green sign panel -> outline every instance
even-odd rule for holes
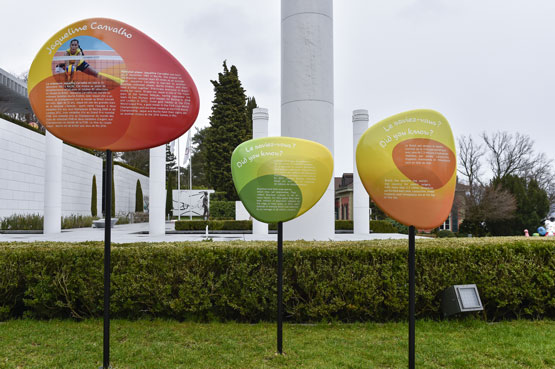
[[[328,186],[333,172],[333,159],[331,154],[325,146],[315,142],[302,139],[286,137],[268,137],[251,140],[243,143],[236,148],[232,155],[231,162],[233,180],[240,198],[249,213],[257,220],[268,223],[291,220],[308,211],[321,198]]]

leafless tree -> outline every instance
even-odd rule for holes
[[[486,222],[504,220],[513,218],[517,207],[515,197],[509,192],[490,184],[486,186],[480,185],[476,186],[473,194],[467,193],[466,197],[465,218],[472,221]]]
[[[540,187],[547,192],[552,204],[555,200],[555,172],[553,166],[553,160],[548,158],[544,153],[536,153],[533,148],[534,142],[529,136],[518,133],[514,135],[504,132],[495,132],[491,136],[483,132],[482,137],[489,151],[488,159],[495,178],[503,178],[508,175],[514,175],[531,180],[536,180]]]
[[[526,169],[519,173],[520,176],[525,178],[530,179],[536,180],[540,188],[544,189],[548,194],[553,194],[553,189],[555,185],[555,172],[553,168],[553,160],[548,158],[544,153],[538,153],[533,156],[530,161],[529,165]]]
[[[518,175],[525,172],[531,167],[533,160],[533,141],[529,136],[518,133],[514,135],[504,132],[496,132],[490,135],[484,132],[481,136],[484,141],[486,146],[489,150],[488,160],[495,178],[503,178],[508,175]]]
[[[482,158],[485,153],[483,146],[481,144],[477,144],[469,134],[469,136],[461,136],[458,142],[459,154],[459,166],[458,171],[466,180],[470,194],[473,194],[474,190],[483,185],[481,178]]]
[[[513,217],[516,209],[516,201],[512,194],[493,185],[485,183],[483,169],[490,169],[494,179],[502,179],[512,174],[528,181],[535,180],[541,188],[546,191],[553,209],[555,204],[555,173],[553,160],[548,158],[544,153],[536,153],[534,149],[534,142],[529,136],[518,133],[497,132],[490,134],[483,132],[481,136],[483,144],[475,142],[470,135],[460,137],[458,141],[459,166],[458,171],[464,182],[468,185],[464,199],[465,217],[470,220],[482,222],[503,220]],[[489,168],[483,168],[483,162],[488,164]]]

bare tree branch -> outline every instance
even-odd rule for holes
[[[502,178],[508,175],[518,175],[526,171],[531,165],[533,153],[533,142],[529,136],[516,133],[514,136],[506,132],[494,132],[491,136],[484,132],[481,136],[490,152],[488,159],[492,169],[495,178]]]
[[[482,185],[481,176],[481,172],[482,164],[481,160],[485,153],[483,146],[475,142],[471,136],[461,136],[458,141],[459,155],[459,165],[458,172],[465,178],[471,193],[473,192],[477,185]]]
[[[466,199],[465,218],[474,221],[484,222],[504,220],[514,218],[515,212],[517,207],[515,198],[511,193],[491,185],[486,186],[477,186],[475,192],[475,196],[467,195]]]

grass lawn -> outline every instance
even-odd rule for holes
[[[165,369],[182,368],[402,368],[407,367],[407,323],[284,325],[284,356],[276,355],[276,324],[197,323],[156,320],[141,320],[137,321],[115,320],[111,322],[111,362],[114,369],[133,368]],[[518,321],[489,323],[473,319],[459,321],[416,321],[416,364],[418,368],[555,368],[555,321]],[[66,368],[70,369],[99,368],[102,364],[102,320],[89,320],[80,322],[62,321],[14,320],[0,323],[0,368]]]

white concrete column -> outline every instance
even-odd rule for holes
[[[361,136],[368,129],[369,117],[367,110],[354,110],[352,115],[353,129],[353,218],[354,234],[369,234],[369,196],[363,185],[358,172],[356,162],[356,149]]]
[[[253,139],[259,138],[268,137],[268,124],[269,118],[268,109],[264,108],[253,108],[252,121]],[[268,235],[268,224],[257,220],[252,218],[252,233],[258,235]]]
[[[333,0],[282,0],[281,5],[281,85],[281,135],[311,140],[321,143],[334,153],[334,117],[333,94],[334,83],[333,70]],[[334,237],[334,193],[333,182],[331,180],[323,197],[312,209],[298,218],[284,224],[284,239],[289,240],[303,239],[310,240],[327,240]]]
[[[46,130],[46,151],[44,195],[44,215],[43,234],[61,233],[62,199],[62,156],[63,142]]]
[[[165,204],[166,186],[165,181],[166,161],[166,151],[165,144],[151,149],[150,149],[149,178],[149,235],[165,235]]]

